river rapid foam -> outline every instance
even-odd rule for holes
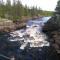
[[[24,50],[27,46],[30,47],[39,47],[50,46],[50,43],[47,41],[48,37],[49,36],[45,36],[47,35],[42,32],[42,28],[44,25],[44,23],[48,21],[48,19],[52,18],[50,17],[42,17],[44,18],[40,18],[35,20],[29,20],[26,24],[26,29],[21,29],[10,33],[10,35],[14,38],[10,38],[10,41],[20,41],[21,47],[20,45],[20,49]]]

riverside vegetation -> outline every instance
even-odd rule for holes
[[[36,7],[33,6],[33,7],[30,8],[30,7],[27,6],[27,5],[23,6],[23,5],[20,0],[13,0],[13,3],[11,3],[11,0],[6,0],[7,2],[6,3],[3,0],[0,0],[0,21],[2,21],[2,22],[0,22],[0,24],[2,24],[2,26],[0,25],[2,29],[0,29],[0,31],[3,31],[3,30],[6,31],[6,30],[9,31],[10,30],[10,31],[16,29],[17,26],[18,28],[25,26],[25,22],[30,19],[32,19],[32,18],[37,18],[41,16],[52,16],[53,15],[53,12],[50,11],[43,11],[41,8],[37,8],[37,6]],[[6,20],[10,21],[11,24],[9,24],[9,21],[8,24],[6,23]],[[7,25],[11,26],[11,27],[7,27]],[[10,28],[12,27],[13,29]],[[5,21],[5,23],[3,23]],[[4,19],[6,19],[4,20]],[[13,25],[15,25],[13,26]],[[2,27],[2,26],[4,26]],[[11,23],[12,22],[12,23]],[[3,23],[3,24],[2,23]],[[15,26],[15,27],[14,26]]]

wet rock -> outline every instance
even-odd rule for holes
[[[55,16],[53,17],[49,20],[48,21],[43,28],[43,32],[46,33],[49,38],[49,40],[51,44],[51,46],[52,46],[56,49],[57,53],[59,53],[60,55],[60,23],[59,18],[58,20],[56,16]]]
[[[55,16],[51,18],[46,22],[44,28],[43,26],[43,30],[48,32],[53,31],[54,31],[60,28],[60,27],[57,21],[57,17]]]

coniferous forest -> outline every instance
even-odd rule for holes
[[[49,11],[44,11],[40,8],[37,8],[37,5],[35,8],[34,6],[32,7],[31,8],[26,5],[24,6],[21,2],[20,0],[13,0],[13,3],[11,3],[11,0],[7,0],[6,4],[3,0],[0,0],[0,16],[1,18],[5,18],[9,19],[14,20],[20,19],[25,16],[26,18],[26,16],[30,17],[37,16],[50,16],[54,13]]]

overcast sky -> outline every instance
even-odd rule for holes
[[[41,9],[50,11],[54,11],[55,7],[56,7],[57,3],[58,0],[21,0],[22,4],[25,5],[27,4],[29,7],[34,6],[40,7]],[[6,0],[4,0],[4,1],[5,1]]]
[[[56,7],[57,3],[58,0],[21,0],[24,5],[27,4],[29,6],[35,6],[39,7],[44,10],[54,11],[55,7]]]

